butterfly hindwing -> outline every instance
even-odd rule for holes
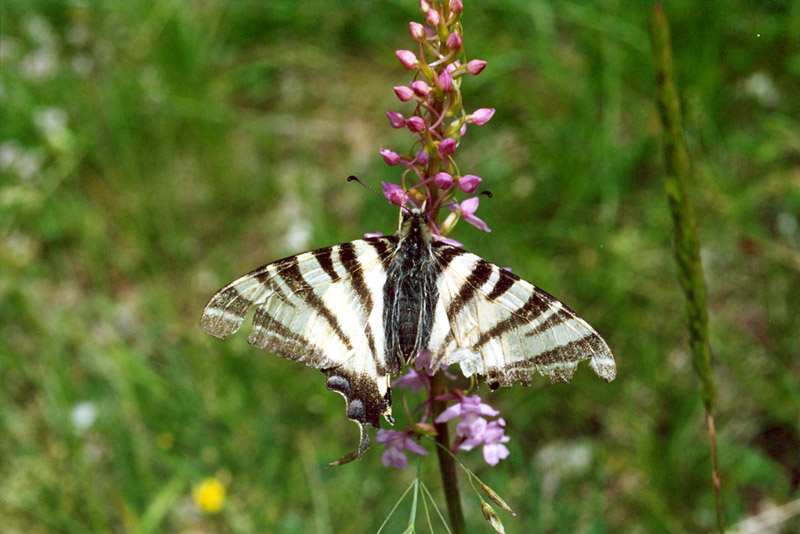
[[[347,399],[347,416],[362,425],[362,449],[368,444],[363,425],[379,426],[380,414],[391,420],[391,397],[384,355],[383,300],[378,298],[386,281],[386,265],[396,248],[396,237],[377,237],[324,248],[283,259],[264,266],[236,280],[219,291],[206,306],[201,321],[202,328],[208,333],[221,338],[227,337],[239,329],[250,307],[256,308],[249,343],[278,355],[322,370],[326,375],[328,388],[341,394]]]
[[[514,381],[529,385],[534,372],[549,376],[553,382],[570,381],[579,360],[590,359],[590,367],[602,378],[612,381],[616,373],[614,359],[606,343],[586,322],[560,301],[509,271],[461,249],[437,241],[431,249],[440,271],[439,288],[440,299],[430,348],[436,364],[447,365],[458,363],[466,376],[483,375],[492,387],[513,385]]]

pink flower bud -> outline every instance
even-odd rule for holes
[[[463,5],[461,0],[451,0],[450,5],[450,9],[451,13],[456,14],[458,14],[462,13],[463,9]]]
[[[411,70],[417,68],[419,63],[417,58],[415,54],[408,50],[397,50],[396,54],[401,63],[406,70]]]
[[[427,128],[424,120],[418,116],[414,116],[409,118],[406,124],[407,127],[410,131],[415,133],[423,131]]]
[[[466,66],[466,70],[469,74],[476,75],[480,73],[485,67],[488,63],[486,61],[475,59],[477,60],[472,60],[468,62]]]
[[[409,30],[410,34],[413,39],[418,41],[425,38],[425,30],[423,25],[417,22],[411,21],[413,22],[409,22]]]
[[[406,86],[397,86],[393,88],[395,93],[399,99],[404,102],[410,100],[415,95],[412,89]]]
[[[401,128],[406,125],[406,121],[402,114],[398,112],[387,110],[386,113],[388,117],[390,124],[394,128]]]
[[[461,125],[460,132],[460,136],[463,138],[465,135],[467,131],[467,124],[465,123]]]
[[[430,26],[434,27],[438,26],[441,20],[440,15],[438,11],[433,9],[428,9],[426,16],[426,21]]]
[[[449,156],[455,153],[457,144],[455,140],[451,138],[447,138],[440,143],[438,147],[439,152],[443,157]]]
[[[416,81],[412,82],[411,87],[416,95],[421,97],[425,97],[430,93],[430,88],[427,83],[421,80]]]
[[[458,185],[461,190],[465,193],[470,194],[474,193],[477,189],[482,180],[480,177],[473,175],[469,174],[463,176],[458,179]]]
[[[495,108],[480,108],[473,113],[471,122],[478,126],[483,125],[491,119],[495,112]]]
[[[460,66],[460,61],[456,61],[447,65],[445,69],[448,73],[452,74],[457,67]]]
[[[406,194],[403,190],[401,186],[397,184],[389,182],[382,182],[382,190],[384,195],[392,204],[400,206],[404,204],[406,199]]]
[[[439,79],[439,83],[441,87],[444,92],[451,92],[453,85],[453,80],[451,74],[445,68],[440,74],[438,78]]]
[[[383,158],[386,164],[390,166],[394,166],[398,165],[401,161],[401,156],[397,153],[389,149],[381,148],[379,152]]]
[[[429,156],[427,152],[424,148],[420,147],[417,153],[417,162],[418,164],[423,166],[427,165],[427,164],[429,160]]]
[[[450,33],[446,40],[446,46],[451,50],[457,50],[461,48],[462,44],[462,40],[459,34],[455,33]]]
[[[442,190],[449,189],[453,184],[453,178],[449,173],[445,172],[439,172],[434,178],[434,183],[436,187]]]
[[[430,3],[426,0],[420,0],[419,5],[420,3],[420,11],[424,14],[426,14],[431,8],[431,7]]]

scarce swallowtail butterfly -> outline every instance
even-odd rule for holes
[[[597,375],[609,382],[616,377],[616,362],[607,344],[594,329],[563,303],[511,272],[466,251],[432,238],[424,214],[414,210],[404,213],[399,231],[393,236],[370,237],[295,255],[260,267],[225,286],[212,297],[202,314],[201,325],[205,332],[223,339],[239,330],[250,307],[256,307],[248,343],[275,354],[320,369],[326,376],[328,388],[345,396],[347,417],[361,425],[360,456],[369,444],[365,425],[379,427],[380,415],[392,424],[390,379],[425,349],[431,352],[431,371],[458,363],[464,376],[483,375],[492,389],[518,382],[529,386],[534,374],[549,375],[551,382],[569,382],[580,360],[586,360]]]

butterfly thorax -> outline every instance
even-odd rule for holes
[[[436,283],[437,275],[431,251],[431,237],[422,215],[413,212],[405,215],[402,226],[397,235],[399,239],[397,250],[393,256],[387,270],[383,294],[384,302],[384,322],[386,349],[385,353],[387,369],[393,374],[399,374],[402,364],[408,364],[414,359],[419,351],[427,347],[433,324],[435,304],[438,298],[438,291]]]

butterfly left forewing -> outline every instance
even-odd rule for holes
[[[435,261],[441,273],[439,280],[439,303],[430,347],[437,365],[460,364],[465,375],[479,374],[485,376],[491,386],[508,386],[517,381],[528,385],[534,373],[549,375],[552,381],[569,381],[579,361],[588,359],[591,368],[605,380],[613,380],[616,370],[613,356],[604,340],[587,323],[560,301],[512,273],[461,249],[437,242],[433,247]]]
[[[383,354],[382,300],[373,296],[380,294],[386,279],[385,264],[393,253],[396,240],[392,237],[380,237],[346,243],[293,256],[264,266],[238,279],[222,289],[210,300],[202,316],[201,325],[205,331],[218,337],[227,337],[239,329],[250,307],[256,307],[249,343],[278,355],[322,370],[326,375],[328,388],[342,394],[347,402],[347,416],[362,425],[361,452],[368,443],[363,425],[379,426],[379,415],[391,420],[391,401],[388,375]]]

